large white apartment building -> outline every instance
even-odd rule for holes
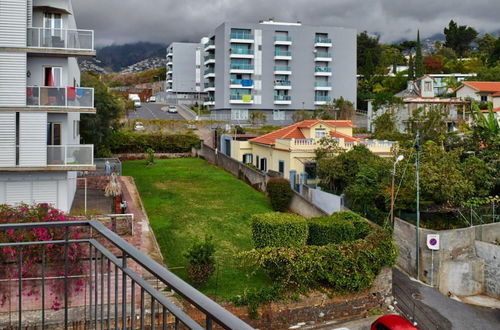
[[[0,204],[37,203],[49,203],[64,211],[70,211],[76,189],[77,171],[94,169],[93,145],[81,145],[79,131],[80,113],[95,113],[93,89],[80,86],[80,73],[76,57],[85,56],[95,56],[93,31],[77,29],[71,0],[0,0]]]

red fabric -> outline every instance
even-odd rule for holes
[[[67,95],[68,99],[75,99],[76,97],[76,87],[68,87],[67,90]]]
[[[27,95],[28,97],[32,96],[32,88],[27,88]]]
[[[46,86],[54,86],[54,81],[52,72],[52,68],[46,68]]]

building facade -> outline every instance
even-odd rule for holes
[[[77,171],[95,169],[93,158],[93,145],[80,145],[80,135],[79,131],[80,113],[95,113],[94,102],[94,90],[80,86],[80,73],[76,57],[89,57],[95,56],[93,31],[77,29],[71,0],[0,0],[0,204],[37,203],[49,203],[64,211],[70,210],[76,189]]]
[[[182,43],[174,42],[167,47],[167,65],[166,88],[166,92],[181,93],[198,93],[203,92],[202,80],[202,76],[201,72],[202,68],[202,49],[203,45],[200,43]]]
[[[335,99],[342,97],[356,104],[356,33],[354,29],[320,26],[309,26],[298,23],[285,23],[266,21],[259,24],[233,23],[227,22],[220,25],[204,44],[204,60],[203,65],[204,91],[209,94],[205,104],[212,110],[214,119],[225,120],[240,124],[246,123],[254,110],[264,112],[268,123],[281,124],[291,123],[294,112],[298,110],[313,110]]]

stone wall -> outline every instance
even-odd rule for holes
[[[148,158],[148,155],[145,153],[127,153],[123,154],[116,154],[112,156],[120,159],[120,161],[140,160],[144,159],[144,160]],[[156,159],[169,159],[186,158],[193,157],[192,153],[156,153],[154,154]]]
[[[87,182],[87,189],[92,190],[100,190],[104,191],[106,186],[110,181],[110,177],[108,176],[90,176],[85,178]],[[77,189],[84,189],[85,187],[85,180],[81,179],[80,179],[78,180],[77,181]]]
[[[480,241],[475,241],[476,252],[479,257],[485,261],[484,272],[484,291],[489,295],[498,299],[500,299],[500,245],[492,244]]]

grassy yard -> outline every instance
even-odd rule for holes
[[[123,162],[124,175],[134,177],[157,239],[169,268],[183,279],[187,279],[186,260],[183,255],[196,238],[202,238],[207,234],[213,236],[217,246],[218,269],[207,284],[200,288],[205,294],[223,299],[227,299],[241,293],[247,288],[261,287],[270,284],[270,280],[262,273],[250,273],[246,270],[239,268],[234,257],[236,253],[252,248],[250,221],[250,215],[272,211],[270,205],[265,196],[226,172],[200,159],[174,159],[170,160],[157,160],[154,166],[147,167],[144,160]]]

